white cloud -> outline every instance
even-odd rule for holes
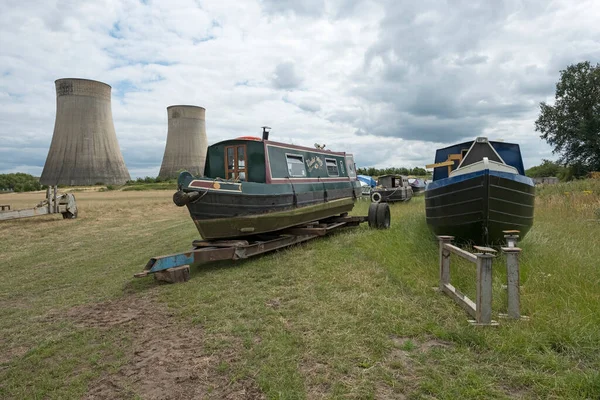
[[[483,134],[520,143],[527,167],[552,156],[549,147],[541,141],[533,126],[539,102],[551,99],[559,70],[581,60],[600,61],[600,8],[594,1],[568,2],[459,2],[450,6],[437,2],[334,0],[299,1],[156,1],[120,0],[4,2],[0,25],[0,173],[16,171],[41,172],[52,136],[55,108],[54,79],[76,77],[100,80],[113,86],[113,118],[126,163],[133,176],[140,174],[157,175],[162,158],[167,130],[166,106],[177,104],[191,104],[206,107],[209,143],[239,135],[260,134],[260,125],[273,126],[271,138],[300,144],[327,143],[328,148],[353,151],[360,166],[422,166],[433,159],[435,147]]]

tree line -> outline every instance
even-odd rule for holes
[[[45,188],[45,186],[41,185],[38,178],[26,173],[10,173],[8,174],[0,174],[0,191],[6,191],[23,192],[41,190]]]

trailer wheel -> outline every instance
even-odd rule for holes
[[[379,203],[371,203],[369,207],[368,216],[368,224],[370,228],[376,228],[377,226],[377,211]]]
[[[77,212],[73,213],[67,211],[63,213],[62,212],[63,219],[73,219],[77,218]]]
[[[377,203],[381,202],[382,198],[382,195],[380,193],[376,192],[375,192],[371,194],[371,200],[373,203]]]
[[[376,218],[376,227],[379,229],[389,229],[391,220],[389,205],[386,203],[379,203],[376,212],[377,217]]]

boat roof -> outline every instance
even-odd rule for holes
[[[520,148],[518,144],[495,141],[488,141],[489,143],[495,151],[507,165],[515,167],[521,176],[525,174]],[[436,150],[435,163],[440,163],[446,161],[451,154],[460,154],[462,150],[469,150],[475,142],[475,140],[471,140],[463,143],[456,144]],[[434,169],[433,180],[443,179],[448,177],[448,169],[444,167]]]
[[[239,141],[254,142],[258,141],[269,145],[300,150],[315,153],[326,155],[335,155],[340,156],[353,155],[345,152],[340,152],[332,151],[328,149],[320,149],[313,147],[309,147],[291,144],[268,140],[264,140],[260,138],[256,137],[242,136],[242,137],[227,139],[213,144],[208,147],[224,144],[228,142],[241,142]]]

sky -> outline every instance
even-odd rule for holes
[[[0,15],[0,173],[25,172],[40,176],[53,133],[56,104],[55,79],[72,77],[99,80],[112,86],[112,114],[119,144],[131,177],[158,175],[167,135],[167,107],[178,103],[205,107],[208,144],[239,136],[259,136],[263,125],[272,127],[270,139],[300,145],[326,144],[328,149],[353,153],[358,167],[423,167],[434,160],[435,149],[481,136],[520,144],[526,168],[539,164],[541,160],[558,158],[534,129],[540,102],[552,102],[561,70],[580,61],[600,62],[600,1],[530,1],[274,0],[43,0],[3,0]]]

